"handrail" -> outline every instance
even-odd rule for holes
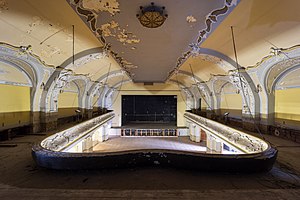
[[[227,126],[223,124],[217,122],[197,115],[190,113],[186,112],[184,115],[185,118],[192,121],[200,126],[205,128],[206,129],[212,134],[225,141],[247,154],[254,153],[260,153],[265,151],[270,147],[268,143],[263,140],[251,135],[246,133]]]
[[[41,142],[41,146],[46,149],[53,151],[61,151],[78,141],[82,138],[89,134],[92,131],[105,123],[113,118],[116,115],[112,112],[110,112],[105,114],[86,121],[74,126],[70,128],[57,133],[48,137]]]

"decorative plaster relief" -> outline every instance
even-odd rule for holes
[[[292,67],[297,66],[295,65],[300,65],[300,57],[296,57],[296,58],[289,59],[284,61],[282,61],[278,63],[271,67],[273,68],[268,72],[267,77],[268,77],[266,81],[266,88],[268,93],[274,92],[274,89],[275,83],[280,74],[281,74],[285,71]]]
[[[90,9],[88,10],[93,10],[97,12],[108,12],[112,15],[116,15],[115,14],[120,12],[119,5],[119,3],[115,0],[82,0],[82,4],[83,8]]]
[[[129,44],[135,44],[141,42],[136,36],[131,33],[120,27],[118,23],[114,21],[109,22],[111,23],[104,24],[99,27],[97,26],[98,22],[99,12],[108,12],[114,15],[119,12],[120,12],[119,7],[119,3],[115,0],[69,0],[70,4],[75,6],[76,12],[81,16],[85,17],[89,27],[95,34],[104,45],[107,51],[111,53],[111,54],[120,65],[124,69],[130,78],[132,76],[128,70],[123,64],[124,58],[117,53],[112,50],[110,44],[109,45],[104,37],[114,37],[120,42],[124,45]]]
[[[200,45],[204,38],[206,38],[209,33],[211,32],[212,28],[212,24],[218,22],[218,17],[224,15],[226,15],[230,9],[230,7],[235,7],[237,4],[239,0],[224,0],[224,6],[221,8],[213,11],[206,16],[206,22],[205,20],[206,28],[204,29],[199,31],[199,36],[198,34],[197,42],[189,45],[191,47],[190,50],[187,51],[182,54],[182,56],[177,59],[177,63],[176,64],[175,69],[169,72],[169,78],[170,78],[172,74],[177,70],[190,55],[198,51],[197,48],[200,48]]]
[[[222,89],[225,84],[229,81],[231,80],[226,81],[228,80],[221,80],[223,79],[219,80],[215,75],[213,78],[214,79],[211,79],[213,83],[213,90],[216,96],[217,95],[221,95]]]
[[[300,45],[294,45],[294,46],[287,48],[277,48],[271,47],[271,49],[270,54],[262,58],[261,61],[257,62],[256,64],[252,66],[248,66],[247,69],[252,71],[256,68],[260,67],[265,68],[265,65],[274,64],[278,63],[277,62],[285,60],[291,58],[296,57],[300,55]]]
[[[108,56],[105,51],[101,53],[97,53],[88,55],[80,58],[76,60],[75,61],[74,65],[72,64],[69,65],[65,68],[68,69],[72,68],[73,70],[77,68],[93,61],[102,59]]]
[[[249,84],[245,78],[237,71],[231,71],[229,76],[232,83],[233,84],[241,91],[241,93],[243,100],[243,107],[242,112],[245,114],[250,114],[254,115],[255,113],[255,101],[254,96],[251,89]]]

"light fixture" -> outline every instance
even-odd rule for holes
[[[146,7],[140,6],[140,13],[136,15],[142,25],[148,28],[156,28],[161,26],[165,21],[168,16],[165,12],[165,7],[163,7],[155,6],[153,2],[150,3],[152,4]]]

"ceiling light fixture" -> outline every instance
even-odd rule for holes
[[[152,4],[146,7],[140,6],[140,13],[136,15],[142,25],[148,28],[156,28],[161,26],[165,21],[168,16],[165,12],[165,7],[163,6],[164,7],[155,6],[153,2],[150,3]]]

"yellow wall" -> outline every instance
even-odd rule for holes
[[[275,93],[275,117],[278,118],[291,120],[300,121],[300,88],[292,88],[294,89],[276,90]]]
[[[121,91],[118,96],[113,98],[114,104],[112,105],[112,109],[113,109],[116,115],[116,117],[114,118],[112,126],[121,126],[121,118],[122,114],[121,105],[121,95],[177,95],[177,126],[185,126],[185,121],[183,115],[186,109],[186,105],[182,98],[180,93],[178,90],[178,86],[169,84],[155,84],[152,86],[145,86],[142,84],[127,83],[129,84],[124,85],[121,90],[127,90],[125,91]],[[164,89],[165,91],[162,90]],[[116,100],[114,99],[117,98]]]
[[[222,92],[221,99],[221,103],[220,105],[221,109],[233,109],[242,110],[242,98],[240,94],[223,94]]]
[[[58,118],[69,117],[67,116],[72,116],[76,115],[75,111],[78,107],[78,94],[73,92],[64,92],[60,94],[58,100]]]
[[[76,93],[68,92],[64,92],[60,94],[59,93],[58,104],[58,108],[67,108],[78,107],[78,94]]]
[[[0,101],[0,113],[13,112],[26,111],[30,111],[30,87],[16,86],[0,84],[0,92],[1,96]]]

